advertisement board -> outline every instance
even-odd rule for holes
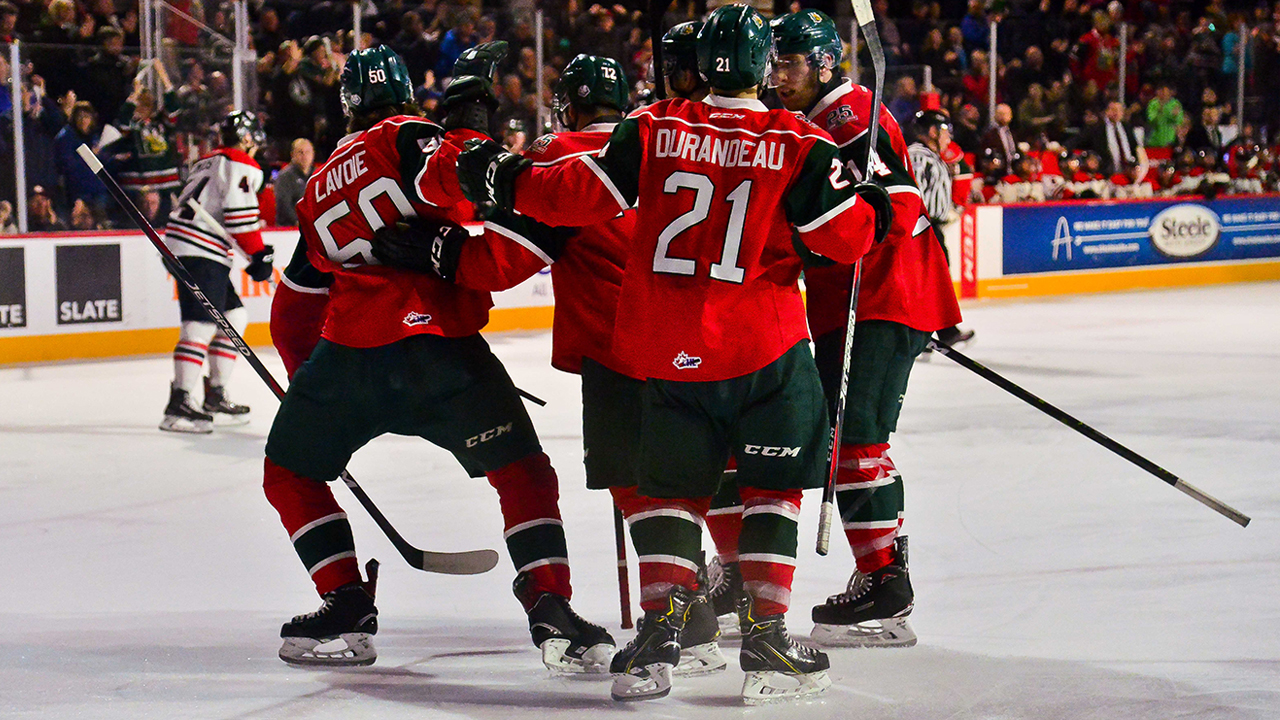
[[[1189,263],[1280,258],[1280,208],[1275,197],[1234,197],[1220,200],[1178,199],[1159,201],[1094,203],[1062,203],[1010,206],[1003,209],[1003,275],[1172,265]]]
[[[20,247],[0,248],[0,328],[21,328],[27,325],[26,294],[25,251]]]

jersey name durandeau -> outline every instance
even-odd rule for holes
[[[697,163],[708,163],[724,168],[746,167],[782,170],[785,165],[786,145],[780,142],[770,140],[730,139],[675,129],[658,129],[654,134],[654,158],[672,157]]]

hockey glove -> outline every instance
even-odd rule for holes
[[[504,41],[493,41],[465,50],[453,66],[453,79],[445,89],[441,97],[442,125],[446,130],[466,128],[489,136],[490,118],[498,103],[493,91],[493,83],[496,67],[507,54],[508,44]]]
[[[270,245],[265,245],[262,249],[252,255],[245,269],[250,278],[256,282],[264,282],[271,278],[273,270],[274,248]]]
[[[503,210],[511,210],[514,202],[514,185],[518,176],[532,164],[530,160],[507,151],[499,144],[491,140],[469,140],[466,144],[467,149],[458,156],[457,165],[458,181],[466,198],[476,204],[488,202]]]
[[[875,242],[880,243],[884,241],[891,227],[893,219],[893,209],[890,197],[886,190],[878,184],[869,182],[863,182],[857,184],[854,188],[855,193],[872,207],[875,212]]]
[[[410,217],[379,229],[374,234],[372,242],[372,253],[379,262],[389,267],[431,274],[451,283],[454,279],[463,243],[470,235],[462,226],[449,222],[417,217]]]

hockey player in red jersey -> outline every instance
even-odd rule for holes
[[[446,283],[435,277],[382,266],[372,255],[370,239],[377,229],[411,216],[456,221],[462,199],[453,170],[457,141],[480,137],[492,106],[491,71],[506,50],[503,42],[464,51],[444,99],[447,129],[417,117],[407,73],[399,57],[384,47],[354,52],[348,58],[340,83],[351,132],[309,181],[297,213],[307,258],[316,270],[333,274],[321,340],[294,377],[267,439],[264,488],[325,604],[316,612],[299,616],[283,626],[281,659],[303,665],[363,665],[377,658],[369,637],[378,629],[372,583],[361,580],[349,523],[326,484],[337,477],[357,449],[384,432],[420,436],[452,452],[472,476],[485,476],[497,491],[503,514],[507,547],[517,572],[514,590],[528,615],[532,637],[549,668],[577,672],[602,672],[614,648],[608,632],[579,618],[568,605],[571,588],[556,476],[507,373],[480,335],[492,303],[489,294]],[[340,638],[347,647],[329,652],[318,646]]]
[[[636,497],[635,456],[639,442],[644,376],[612,350],[615,319],[626,259],[635,231],[635,211],[626,211],[601,223],[570,230],[552,228],[516,214],[496,210],[487,216],[483,237],[452,234],[439,243],[437,228],[406,226],[381,230],[374,236],[374,253],[384,264],[433,272],[464,287],[495,291],[513,287],[549,265],[556,300],[552,338],[552,366],[582,376],[584,462],[588,489],[609,489],[625,518],[633,515],[640,504]],[[539,166],[554,166],[600,150],[626,111],[629,90],[623,68],[617,60],[581,54],[563,69],[552,91],[556,120],[566,131],[540,137],[522,154]],[[710,606],[701,595],[694,601],[681,641],[681,660],[672,673],[678,676],[700,675],[727,669],[727,662],[717,643],[719,628]]]
[[[746,507],[740,543],[740,564],[747,594],[741,601],[743,696],[748,703],[816,693],[829,686],[826,655],[792,641],[784,626],[796,553],[796,526],[802,489],[821,486],[827,431],[819,380],[808,350],[808,336],[798,284],[801,262],[793,242],[838,261],[853,262],[872,244],[879,219],[886,229],[890,206],[881,188],[853,184],[827,134],[789,112],[767,109],[755,98],[768,68],[772,44],[766,21],[753,9],[736,4],[713,11],[698,34],[699,69],[713,90],[703,102],[670,99],[637,111],[618,124],[600,153],[542,168],[491,143],[471,143],[458,162],[459,179],[469,199],[490,201],[553,226],[579,226],[603,221],[636,206],[637,230],[627,258],[614,335],[614,351],[646,378],[638,466],[640,511],[632,515],[631,534],[640,559],[642,619],[637,637],[612,660],[614,699],[637,700],[666,696],[696,578],[702,518],[730,455],[738,462],[738,481]]]
[[[910,370],[933,332],[958,325],[961,319],[944,254],[927,217],[899,125],[883,106],[872,111],[870,90],[834,75],[843,47],[830,17],[808,9],[772,21],[779,57],[775,73],[778,94],[786,108],[800,112],[833,135],[842,159],[856,175],[866,177],[868,118],[877,117],[881,127],[869,176],[886,189],[893,201],[893,223],[886,240],[863,257],[844,424],[836,489],[837,505],[858,567],[846,590],[813,609],[814,639],[832,645],[912,645],[916,640],[905,619],[913,607],[913,593],[907,573],[905,537],[899,537],[903,506],[902,480],[888,454],[888,436],[895,429]],[[832,412],[838,397],[852,281],[851,265],[807,268],[808,318],[815,341],[815,356]]]
[[[250,259],[246,271],[254,281],[267,281],[272,273],[273,249],[261,240],[257,194],[263,185],[263,172],[252,156],[265,137],[260,121],[253,113],[236,111],[228,115],[218,126],[221,147],[192,164],[186,184],[165,228],[164,241],[196,281],[205,295],[239,333],[244,331],[248,317],[229,275],[234,250],[238,250]],[[178,287],[181,322],[180,337],[174,351],[174,379],[160,429],[175,432],[212,433],[215,415],[236,423],[248,422],[249,407],[229,401],[225,389],[239,354],[229,338],[219,330],[199,301],[180,283]],[[193,396],[203,377],[203,405],[196,406]],[[203,376],[207,358],[210,375]]]

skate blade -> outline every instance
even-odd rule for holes
[[[192,434],[209,434],[213,432],[213,425],[210,421],[195,420],[174,416],[166,416],[159,425],[159,429],[163,431]]]
[[[678,677],[694,677],[707,675],[727,670],[727,659],[719,647],[718,642],[711,642],[682,649],[679,664],[672,670],[672,675]]]
[[[335,639],[324,641],[312,638],[298,637],[285,638],[279,653],[280,659],[291,665],[309,667],[343,667],[372,665],[376,660],[377,655],[369,634],[365,633],[344,633]]]
[[[722,638],[737,637],[741,636],[738,616],[734,613],[730,613],[717,618],[721,633]]]
[[[758,705],[807,698],[825,692],[833,683],[824,670],[813,673],[794,675],[773,671],[758,671],[746,673],[741,694],[746,705]]]
[[[816,624],[810,636],[814,642],[825,647],[905,648],[915,646],[918,638],[908,623],[906,617],[869,621],[858,624],[844,625]]]
[[[213,425],[217,427],[233,427],[247,425],[250,421],[250,416],[246,413],[236,415],[220,413],[213,413],[214,418]]]
[[[611,690],[611,695],[614,700],[623,702],[656,699],[667,696],[671,690],[671,665],[666,663],[654,663],[640,668],[633,668],[629,673],[615,673]]]
[[[558,673],[579,674],[605,674],[609,672],[609,665],[616,650],[615,646],[602,643],[586,649],[579,658],[568,654],[572,644],[570,640],[562,638],[553,638],[543,642],[541,646],[543,663],[548,669]]]

